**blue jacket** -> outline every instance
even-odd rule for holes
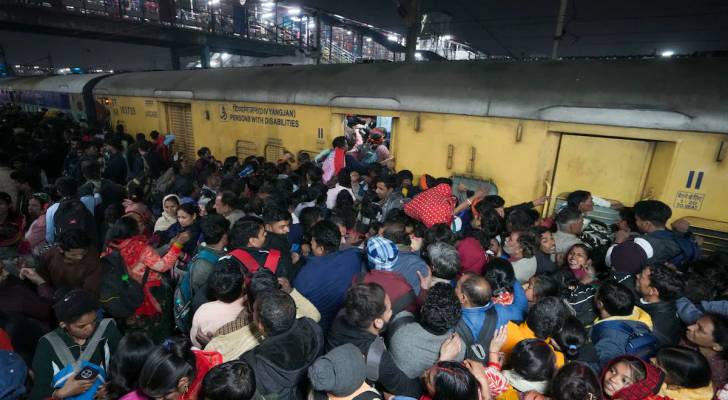
[[[619,329],[607,328],[596,331],[592,328],[591,338],[596,350],[601,369],[612,359],[618,356],[625,354],[625,350],[629,341],[629,335]],[[600,319],[593,324],[595,326],[608,321],[621,321],[627,324],[633,329],[636,334],[640,334],[647,331],[652,331],[652,320],[648,313],[638,307],[634,307],[633,313],[628,316],[615,316],[604,319]]]
[[[416,272],[419,271],[425,278],[429,273],[429,268],[423,259],[416,253],[409,251],[400,250],[397,261],[391,270],[403,276],[413,289],[418,297],[421,289],[419,277]]]
[[[362,261],[359,249],[352,248],[319,257],[311,256],[295,277],[293,287],[316,306],[321,315],[320,325],[324,332],[328,331],[335,317],[342,305],[347,292],[353,280],[361,271]]]
[[[508,305],[495,304],[496,308],[500,310],[500,315],[510,321],[517,323],[524,321],[528,308],[528,301],[522,286],[517,281],[513,286],[513,295],[514,295],[512,304]]]

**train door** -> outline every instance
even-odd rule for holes
[[[388,159],[394,159],[394,155],[395,143],[394,134],[397,118],[387,116],[356,114],[334,114],[332,117],[332,127],[333,137],[341,135],[345,136],[350,144],[357,142],[370,143],[380,143],[386,147],[387,151],[382,150],[375,153],[381,157],[385,156]],[[376,150],[376,146],[364,146],[362,151],[358,153],[360,159],[365,160],[369,149]],[[331,144],[330,140],[325,144],[324,148],[329,147]],[[385,161],[382,158],[377,161]],[[374,158],[371,154],[369,158]]]
[[[641,199],[644,187],[654,150],[654,142],[639,140],[634,140],[564,134],[561,138],[556,164],[551,195],[557,200],[551,204],[558,205],[572,191],[577,189],[586,190],[597,196],[611,200],[617,200],[629,207]]]
[[[173,151],[177,151],[182,152],[186,159],[191,162],[196,161],[196,150],[192,126],[191,105],[182,103],[165,103],[167,127],[167,132],[174,134],[176,138],[173,144]]]

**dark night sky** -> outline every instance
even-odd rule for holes
[[[567,35],[563,41],[560,54],[572,56],[650,54],[670,48],[680,54],[728,49],[728,0],[569,0],[566,29]],[[452,15],[451,32],[455,37],[491,54],[521,56],[550,55],[560,0],[423,0],[423,11],[443,11]],[[298,0],[305,5],[325,9],[348,17],[404,33],[404,24],[397,14],[393,0]]]
[[[566,35],[560,47],[559,56],[647,55],[672,50],[679,54],[728,50],[728,0],[569,0],[566,21]],[[458,40],[466,42],[491,55],[521,57],[550,56],[560,0],[423,0],[423,12],[439,11],[451,15],[450,33]],[[50,55],[56,67],[79,65],[131,70],[171,68],[170,49],[96,40],[7,31],[0,30],[0,45],[4,49],[9,64],[45,64]],[[399,33],[405,33],[404,22],[397,13],[394,0],[279,0],[286,3],[318,8]]]

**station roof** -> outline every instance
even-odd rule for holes
[[[355,65],[296,66],[131,73],[112,76],[100,81],[93,91],[98,95],[110,95],[330,106],[455,114],[651,128],[728,133],[728,73],[728,59],[697,59],[590,60],[518,63],[512,62],[470,62],[390,63]]]

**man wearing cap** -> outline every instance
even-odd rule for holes
[[[350,343],[346,343],[333,349],[325,355],[318,358],[308,370],[308,376],[315,391],[325,392],[329,398],[346,398],[354,400],[370,400],[382,398],[380,394],[366,382],[366,364],[365,357],[357,347]]]
[[[643,238],[637,237],[612,246],[607,250],[606,259],[606,265],[612,268],[613,272],[613,277],[619,282],[630,288],[635,289],[635,275],[640,273],[647,264],[647,260],[653,256],[653,249],[649,242]]]
[[[418,300],[412,287],[404,277],[393,270],[398,261],[399,255],[399,251],[397,245],[390,240],[380,236],[371,237],[367,242],[367,255],[369,267],[369,272],[360,280],[364,283],[376,283],[382,286],[392,302],[392,309],[394,314],[404,310],[416,313]],[[424,296],[425,290],[421,290],[419,295]]]

